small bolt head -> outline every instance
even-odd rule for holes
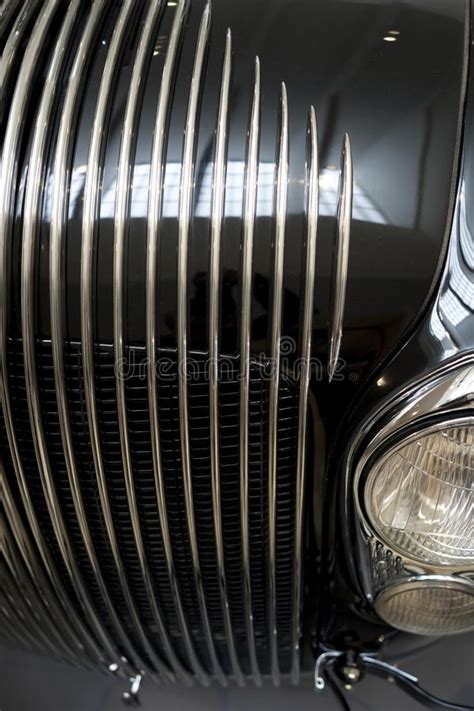
[[[345,666],[341,669],[344,679],[351,683],[355,683],[359,681],[361,676],[361,673],[358,667],[352,666]]]

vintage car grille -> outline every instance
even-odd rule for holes
[[[226,144],[230,115],[231,33],[225,40],[212,164],[212,195],[208,218],[209,260],[205,299],[197,304],[206,332],[206,349],[189,348],[191,298],[187,265],[194,238],[195,137],[198,132],[198,106],[203,97],[205,55],[210,39],[210,6],[206,5],[197,32],[187,30],[188,3],[96,2],[28,1],[4,17],[10,28],[3,41],[1,128],[3,145],[0,204],[0,366],[2,483],[5,514],[1,601],[2,633],[26,646],[83,665],[131,674],[142,671],[159,680],[243,682],[290,675],[298,682],[303,638],[301,627],[305,502],[306,443],[318,200],[318,158],[315,111],[309,110],[303,230],[297,237],[301,249],[300,298],[291,318],[299,322],[293,361],[299,360],[299,369],[289,372],[282,365],[285,238],[287,227],[289,129],[286,86],[281,86],[273,201],[269,299],[264,346],[256,349],[252,332],[254,235],[261,117],[260,64],[255,60],[240,231],[241,248],[236,349],[227,349],[220,340],[220,312],[226,296],[219,267],[227,165]],[[150,140],[152,146],[146,214],[146,323],[141,336],[129,339],[124,309],[130,310],[126,265],[130,249],[128,233],[134,138],[140,122],[144,82],[161,22],[168,22],[167,46]],[[157,267],[167,133],[180,47],[195,46],[185,126],[175,239],[165,249],[178,255],[172,288],[177,298],[173,348],[160,342]],[[114,195],[111,321],[113,339],[97,338],[97,313],[110,277],[95,265],[105,134],[110,118],[114,82],[121,68],[126,45],[135,67],[127,94]],[[100,45],[108,45],[98,84],[77,232],[77,215],[66,215],[73,145],[89,63]],[[352,191],[349,137],[345,139],[337,225],[335,289],[330,340],[331,361],[337,362],[343,315]],[[127,29],[132,22],[136,32],[131,51]],[[69,338],[70,329],[80,329],[80,339]]]
[[[126,381],[128,432],[140,523],[155,592],[161,606],[173,644],[180,659],[186,660],[186,651],[167,571],[155,495],[143,348],[129,348],[128,361],[139,365]],[[198,608],[196,588],[193,578],[181,464],[176,353],[165,351],[166,374],[158,379],[162,463],[172,551],[184,612],[198,656],[208,669],[210,661]],[[218,658],[226,675],[233,675],[222,615],[216,560],[210,470],[209,408],[207,362],[206,354],[192,354],[196,368],[189,386],[190,446],[197,536],[206,604]],[[268,465],[268,390],[261,362],[251,364],[249,407],[249,547],[255,638],[259,668],[265,673],[270,669],[268,634],[265,549],[268,533],[268,496],[265,484]],[[239,365],[237,359],[227,361],[219,398],[222,527],[228,593],[236,648],[243,672],[250,675],[243,600],[239,508]],[[118,432],[114,351],[109,345],[94,349],[94,370],[101,444],[113,522],[130,588],[145,628],[153,631],[161,654],[165,657],[143,582],[131,528]],[[137,650],[141,648],[110,553],[101,507],[89,436],[80,344],[65,345],[66,381],[72,436],[88,525],[104,582],[110,592],[111,600]],[[283,671],[291,667],[291,626],[292,548],[295,498],[294,464],[296,456],[298,424],[298,401],[294,383],[283,380],[280,393],[277,517],[277,617],[279,624],[279,658]],[[107,631],[121,649],[84,545],[74,508],[61,438],[56,402],[51,343],[44,341],[36,343],[36,363],[43,426],[60,509],[80,571],[83,584]],[[56,538],[42,488],[29,421],[21,341],[9,342],[8,355],[9,389],[16,435],[21,452],[24,473],[45,541],[58,568],[66,592],[75,598]],[[19,510],[22,506],[3,425],[1,446],[7,478]],[[151,665],[143,649],[142,656]]]

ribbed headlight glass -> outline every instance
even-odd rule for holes
[[[466,567],[474,565],[474,425],[467,424],[428,431],[415,437],[408,438],[385,454],[375,465],[367,477],[364,494],[365,509],[373,527],[387,545],[413,559],[437,566],[453,566]]]
[[[376,610],[380,617],[393,626],[409,632],[425,635],[438,635],[453,634],[470,630],[474,628],[474,585],[448,578],[442,579],[430,579],[428,575],[424,580],[407,581],[387,588],[378,595],[375,605]]]

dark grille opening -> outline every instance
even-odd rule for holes
[[[167,572],[157,505],[151,446],[144,348],[128,347],[125,354],[130,366],[126,380],[127,422],[136,495],[142,533],[156,597],[174,647],[185,665],[187,658]],[[172,350],[160,352],[168,367],[157,369],[161,454],[173,558],[186,618],[200,660],[209,670],[210,666],[193,578],[182,477],[178,398],[177,355]],[[249,531],[252,596],[257,653],[260,669],[266,675],[270,669],[268,637],[268,387],[262,363],[252,362],[250,380],[249,438]],[[239,360],[226,358],[219,387],[219,413],[221,500],[226,572],[231,616],[239,658],[245,673],[250,672],[243,602],[240,511],[239,413]],[[208,612],[218,656],[225,672],[231,674],[217,577],[209,448],[209,404],[206,354],[193,353],[192,374],[188,382],[190,440],[195,515],[202,575]],[[128,581],[144,628],[160,655],[163,651],[141,574],[131,523],[124,481],[116,403],[114,355],[111,345],[95,348],[95,382],[103,461],[115,530]],[[277,498],[277,608],[279,659],[282,672],[289,672],[290,664],[293,546],[298,398],[294,384],[283,374],[280,387]],[[132,643],[146,659],[121,589],[109,546],[101,509],[90,444],[84,394],[80,344],[72,343],[65,347],[65,373],[74,449],[87,518],[102,574],[115,607]],[[37,343],[36,359],[45,433],[59,500],[80,570],[93,603],[111,636],[114,632],[83,543],[72,502],[62,448],[55,396],[50,342]],[[52,528],[41,486],[29,424],[20,341],[9,343],[9,380],[18,444],[39,521],[68,593],[75,599]],[[8,455],[4,461],[9,479],[15,479]],[[6,448],[3,428],[1,447]]]

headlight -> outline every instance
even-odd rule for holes
[[[459,578],[444,576],[422,576],[389,586],[378,595],[375,605],[377,614],[389,624],[400,629],[422,635],[442,635],[468,631],[474,627],[474,584]]]
[[[384,454],[368,473],[364,491],[364,503],[367,517],[382,541],[405,556],[429,565],[459,567],[473,566],[474,560],[474,424],[454,424],[426,430],[419,434],[407,438]]]

